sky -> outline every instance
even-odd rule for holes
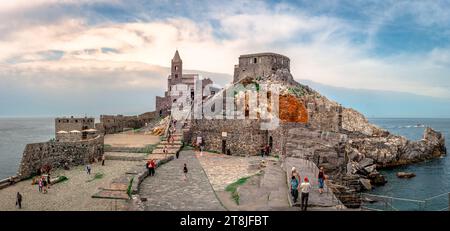
[[[154,109],[154,96],[164,94],[171,59],[178,48],[182,58],[185,72],[199,72],[222,85],[231,81],[234,67],[240,54],[263,52],[276,52],[290,57],[292,74],[296,80],[321,88],[326,96],[358,110],[371,117],[387,116],[396,117],[450,117],[450,1],[439,0],[415,1],[390,0],[382,1],[359,0],[339,1],[328,0],[320,1],[214,1],[198,0],[194,1],[48,0],[16,0],[0,2],[0,68],[0,116],[45,116],[119,114],[140,113]]]

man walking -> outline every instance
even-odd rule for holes
[[[103,154],[102,157],[102,166],[106,165],[105,164],[105,154]]]
[[[300,186],[301,192],[301,209],[302,211],[306,211],[307,210],[308,202],[309,193],[311,189],[311,185],[309,182],[309,180],[307,176],[306,178],[305,176],[304,181]]]
[[[86,165],[86,170],[88,175],[92,174],[91,173],[91,167],[89,163]]]
[[[22,195],[18,192],[17,191],[16,202],[16,206],[20,209],[21,209],[22,197]]]

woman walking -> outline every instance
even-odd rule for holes
[[[39,192],[42,193],[43,185],[43,183],[42,178],[39,178],[38,185]]]
[[[293,198],[294,203],[298,202],[297,201],[298,195],[298,181],[294,175],[293,177],[292,175],[290,184],[291,186],[291,194]]]
[[[323,167],[320,167],[319,173],[318,176],[319,189],[319,193],[322,194],[324,190],[323,187],[324,189],[324,183],[325,177]]]

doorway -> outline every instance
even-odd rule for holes
[[[222,140],[222,153],[225,154],[226,154],[226,140]]]

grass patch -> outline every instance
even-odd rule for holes
[[[108,144],[104,144],[103,147],[104,149],[109,148],[113,147],[112,146]]]
[[[146,145],[145,147],[135,151],[138,153],[144,153],[149,154],[156,148],[157,144],[148,144],[150,145]]]
[[[233,198],[238,206],[239,204],[239,195],[237,191],[237,188],[245,183],[250,177],[250,176],[248,177],[244,177],[239,179],[235,182],[229,185],[225,188],[225,191],[230,192],[232,197],[232,200]]]
[[[132,187],[133,182],[134,178],[131,178],[131,179],[128,186],[127,191],[127,193],[130,199],[131,199]]]
[[[289,89],[288,87],[288,92],[291,94],[296,95],[294,96],[300,97],[304,95],[305,94],[305,90],[301,87],[290,87]]]
[[[96,173],[92,179],[85,181],[87,182],[91,182],[97,179],[102,179],[104,177],[104,173]]]

